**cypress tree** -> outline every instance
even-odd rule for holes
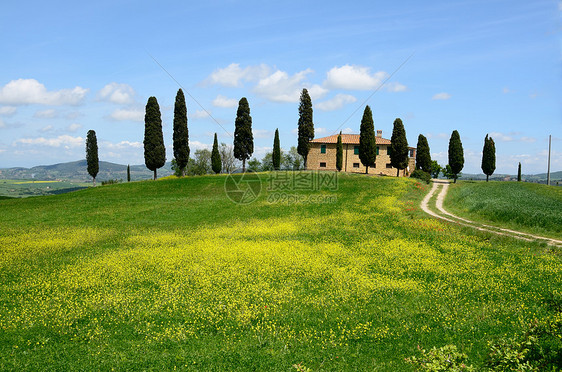
[[[218,145],[217,134],[215,133],[214,137],[214,141],[212,150],[211,155],[212,170],[217,174],[221,172],[222,167],[222,163]]]
[[[99,171],[99,165],[98,150],[96,134],[94,130],[89,130],[87,133],[86,146],[86,150],[87,170],[89,174],[93,179],[93,185],[95,188],[95,179]]]
[[[297,152],[304,158],[304,168],[307,169],[307,159],[310,148],[310,142],[314,137],[313,113],[312,102],[307,89],[303,89],[300,98],[298,128],[298,141]]]
[[[517,181],[520,182],[521,182],[522,178],[521,177],[521,164],[519,161],[518,168]]]
[[[342,168],[343,162],[343,147],[341,135],[341,130],[339,135],[337,139],[336,154],[336,167],[338,171],[341,171],[343,167]]]
[[[181,175],[185,176],[185,169],[188,163],[190,150],[188,141],[189,141],[187,122],[188,124],[187,111],[184,94],[181,88],[177,92],[174,109],[173,132],[173,146],[174,156],[177,165],[181,171]]]
[[[391,165],[397,169],[397,177],[399,176],[399,172],[407,167],[408,163],[408,146],[405,129],[401,119],[397,117],[393,124],[393,130],[391,138],[391,146],[390,144],[391,152],[390,157],[391,161]]]
[[[486,181],[488,182],[490,174],[492,175],[496,167],[495,144],[492,138],[486,135],[484,143],[483,151],[481,168],[486,175]]]
[[[430,154],[430,150],[427,139],[424,135],[420,134],[418,137],[417,147],[416,162],[416,169],[420,169],[425,172],[431,173],[431,164],[432,162]]]
[[[372,112],[368,104],[365,108],[360,127],[359,156],[361,162],[366,168],[366,173],[368,173],[369,166],[374,167],[376,163],[376,138],[374,128],[374,124],[372,116]]]
[[[449,163],[454,180],[454,183],[456,183],[458,173],[460,173],[463,168],[464,164],[464,154],[461,140],[458,131],[454,130],[450,138],[448,150],[448,157]]]
[[[274,139],[272,157],[272,161],[274,170],[278,170],[280,169],[281,161],[281,150],[280,145],[279,134],[278,129],[276,129]]]
[[[163,137],[161,115],[158,103],[156,98],[152,96],[148,100],[146,107],[145,120],[144,147],[144,155],[146,167],[154,172],[154,181],[157,177],[157,169],[165,165],[166,157],[165,149]]]
[[[243,172],[245,172],[245,166],[246,160],[250,159],[254,149],[252,129],[251,127],[252,123],[252,119],[250,115],[250,111],[249,104],[246,98],[242,97],[240,100],[235,121],[234,144],[234,156],[243,162]]]
[[[127,182],[130,182],[131,180],[130,169],[130,165],[128,165],[127,168]]]

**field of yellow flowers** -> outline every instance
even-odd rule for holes
[[[553,316],[552,301],[562,303],[562,263],[560,255],[537,243],[528,243],[479,233],[429,218],[417,208],[429,187],[414,180],[340,175],[337,190],[316,190],[293,191],[306,196],[330,195],[329,202],[272,202],[265,183],[258,200],[246,205],[231,202],[224,193],[225,175],[111,185],[58,196],[0,201],[0,370],[305,370],[411,370],[405,360],[418,348],[454,344],[476,362],[486,359],[487,342],[518,332],[534,320]]]

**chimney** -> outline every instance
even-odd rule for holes
[[[376,132],[376,136],[379,138],[382,138],[382,130],[377,130]]]

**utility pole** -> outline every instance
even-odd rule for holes
[[[549,135],[549,145],[548,158],[548,162],[547,179],[547,185],[550,186],[550,168],[551,150],[551,135]]]

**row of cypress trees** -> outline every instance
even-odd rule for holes
[[[452,133],[449,141],[448,154],[449,167],[455,182],[464,165],[464,153],[460,135],[456,129]],[[495,144],[493,139],[487,134],[484,140],[484,146],[482,154],[482,159],[481,168],[486,177],[487,182],[490,175],[492,175],[496,167]],[[429,147],[426,137],[420,134],[418,138],[416,164],[416,169],[420,169],[425,172],[430,173],[432,169]]]
[[[146,167],[154,172],[154,180],[157,176],[157,169],[163,166],[166,160],[160,109],[156,97],[150,97],[147,102],[145,115],[144,154]],[[183,90],[179,89],[176,96],[174,110],[173,133],[174,157],[183,177],[189,160],[189,137],[187,125],[187,110]],[[243,162],[243,171],[245,171],[245,163],[251,156],[254,149],[252,129],[252,120],[247,99],[243,96],[239,102],[235,123],[234,142],[234,156]],[[314,137],[312,101],[307,89],[303,89],[300,96],[297,152],[303,157],[305,169],[310,148],[310,142]],[[359,157],[368,174],[368,167],[374,167],[376,162],[376,140],[371,108],[366,105],[361,122],[360,132]],[[402,119],[398,118],[394,122],[390,150],[391,165],[397,169],[397,175],[408,165],[408,145]],[[455,181],[464,165],[464,155],[459,133],[455,130],[452,134],[449,143],[449,165]],[[88,172],[92,177],[95,187],[95,178],[99,170],[97,148],[97,141],[95,131],[91,130],[87,133],[86,153]],[[418,138],[416,164],[416,169],[431,173],[431,160],[427,138],[420,134]],[[495,171],[495,145],[493,139],[486,134],[482,162],[482,169],[488,178]],[[215,133],[211,158],[212,168],[215,173],[220,173],[222,167],[218,145],[217,133]],[[280,169],[281,153],[278,128],[275,132],[272,157],[274,169]],[[336,168],[341,171],[343,160],[343,148],[340,131],[338,138],[336,156]],[[130,171],[128,166],[127,177],[130,181]]]
[[[145,114],[144,155],[146,167],[154,172],[154,180],[157,176],[157,169],[163,166],[166,160],[163,136],[161,114],[156,97],[150,97],[147,102]],[[189,138],[187,124],[187,110],[183,90],[179,89],[177,93],[174,109],[173,134],[174,158],[182,176],[186,175],[185,170],[188,164],[190,151],[189,146]],[[240,100],[235,123],[234,142],[234,156],[243,162],[243,168],[245,171],[245,162],[253,152],[253,138],[251,126],[252,122],[248,101],[245,97]],[[217,135],[215,132],[213,147],[211,154],[211,163],[214,173],[220,173],[222,166],[218,145]]]
[[[363,116],[361,122],[360,129],[359,157],[361,162],[366,168],[365,173],[368,173],[368,167],[375,167],[377,151],[376,140],[373,117],[371,108],[367,105],[364,110]],[[399,176],[400,171],[406,168],[408,164],[408,146],[405,129],[401,118],[396,118],[393,124],[393,130],[391,138],[390,153],[391,165],[397,169],[397,176]],[[341,139],[341,131],[338,137],[336,156],[336,166],[338,170],[342,170],[343,156],[343,147]]]

